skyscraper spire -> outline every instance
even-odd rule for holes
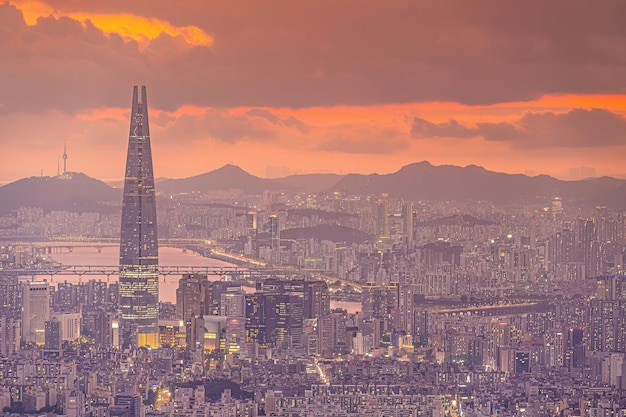
[[[148,117],[146,87],[142,85],[140,97],[136,85],[133,91],[133,96],[123,199],[120,250],[120,308],[122,316],[125,346],[158,346],[158,244],[155,194]]]

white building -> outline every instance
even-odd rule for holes
[[[57,313],[55,312],[51,314],[51,318],[56,320],[61,323],[61,341],[74,341],[80,338],[81,334],[80,329],[81,317],[81,313]]]

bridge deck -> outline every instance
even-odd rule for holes
[[[114,266],[74,265],[72,266],[64,266],[56,268],[36,268],[4,269],[0,270],[0,275],[37,276],[44,275],[48,276],[65,275],[88,276],[98,275],[101,276],[120,275],[120,266]],[[220,267],[210,266],[159,266],[159,275],[170,275],[201,274],[222,276],[227,275],[248,276],[283,275],[286,273],[270,269],[251,269],[233,266],[234,267],[224,266]]]

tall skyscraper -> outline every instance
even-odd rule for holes
[[[403,209],[403,216],[404,220],[403,225],[404,230],[403,231],[405,236],[407,240],[407,244],[410,245],[412,244],[414,236],[414,231],[413,204],[409,202],[405,202]]]
[[[154,178],[151,152],[146,87],[142,86],[139,96],[138,86],[134,86],[123,200],[120,249],[120,276],[119,283],[121,316],[123,321],[123,345],[146,346],[158,346],[158,242]]]
[[[270,259],[273,264],[280,264],[280,248],[281,244],[280,231],[280,222],[279,218],[276,214],[272,214],[269,219],[270,246],[271,250],[271,259]]]
[[[376,217],[377,225],[377,235],[381,238],[387,238],[390,236],[389,219],[389,202],[386,200],[381,200],[377,202],[377,219]]]

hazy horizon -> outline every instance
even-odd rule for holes
[[[256,175],[242,167],[235,164],[229,163],[201,172],[182,177],[178,177],[156,176],[155,181],[160,181],[174,179],[182,179],[202,175],[222,168],[228,165],[233,165],[239,167],[249,174],[260,178],[269,179],[277,179],[295,175],[307,175],[324,174],[337,175],[360,174],[364,175],[377,174],[381,175],[390,174],[396,172],[404,166],[422,162],[428,162],[435,167],[444,166],[458,166],[463,168],[474,165],[479,166],[489,171],[496,172],[501,172],[514,175],[519,174],[525,175],[532,177],[543,175],[548,175],[557,179],[568,181],[573,181],[596,178],[607,176],[619,179],[626,179],[626,174],[613,176],[614,175],[576,175],[572,173],[576,170],[579,171],[594,169],[590,167],[572,167],[568,172],[564,172],[559,175],[552,175],[547,173],[537,172],[513,172],[493,171],[486,167],[475,164],[469,164],[464,166],[451,164],[433,164],[429,161],[416,161],[416,162],[400,166],[393,170],[382,172],[332,172],[328,171],[308,172],[299,172],[296,170],[289,170],[293,172],[278,176],[273,176],[263,175]],[[81,172],[68,170],[68,172],[79,173],[104,182],[110,185],[118,183],[123,183],[124,177],[114,178],[99,178],[91,175],[87,172]],[[40,177],[55,177],[58,173],[51,174],[39,172],[39,175],[29,175],[24,177],[7,180],[0,179],[0,187],[25,178]],[[282,168],[288,170],[290,168],[282,167],[270,167],[273,168]]]

